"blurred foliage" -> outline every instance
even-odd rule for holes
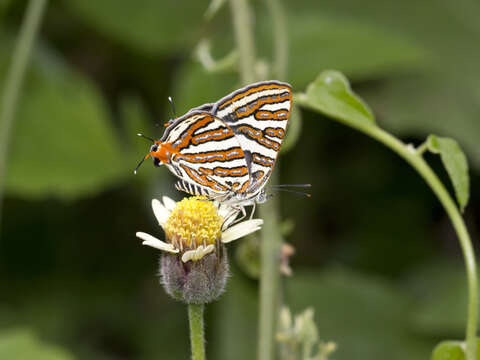
[[[353,16],[357,21],[387,28],[393,32],[401,34],[408,40],[413,41],[429,55],[421,71],[410,72],[408,76],[385,79],[365,92],[366,98],[378,115],[392,132],[402,135],[425,135],[432,132],[458,139],[476,166],[480,166],[480,148],[476,146],[477,135],[480,131],[478,119],[480,103],[477,60],[480,54],[478,48],[472,49],[471,44],[479,42],[480,36],[480,29],[473,15],[480,12],[480,3],[469,0],[461,0],[454,6],[450,1],[438,0],[393,2],[370,1],[367,7],[353,1],[340,2],[328,0],[320,8],[314,1],[306,0],[302,4],[314,13],[349,18]],[[339,71],[344,69],[336,67]]]
[[[37,51],[24,86],[24,94],[20,103],[17,119],[13,129],[6,183],[6,190],[13,194],[34,197],[54,195],[68,199],[86,195],[112,185],[126,175],[127,163],[121,160],[130,155],[120,144],[113,128],[108,122],[108,112],[98,91],[89,81],[68,67],[48,49],[42,48]],[[11,47],[6,45],[12,43],[3,37],[1,54],[5,54],[0,62],[0,79],[5,77],[7,55],[11,53]]]
[[[111,0],[103,0],[99,3],[78,0],[64,2],[75,14],[83,19],[91,26],[106,36],[110,36],[118,42],[124,44],[133,50],[144,52],[148,54],[156,54],[161,53],[166,54],[187,50],[195,45],[198,40],[198,36],[204,22],[201,15],[207,8],[209,1],[205,0],[192,2],[187,0],[175,1],[144,0],[135,2]]]
[[[250,235],[245,238],[237,247],[235,254],[235,260],[238,265],[244,273],[253,279],[259,279],[261,265],[260,260],[260,241],[259,237],[254,235]]]
[[[354,79],[362,80],[381,77],[389,74],[415,70],[421,67],[426,56],[414,39],[408,39],[390,32],[388,28],[384,28],[371,24],[344,18],[327,17],[317,12],[300,8],[292,8],[288,19],[289,33],[289,66],[288,71],[289,77],[298,90],[305,87],[316,75],[321,70],[331,68],[338,69],[346,73]],[[271,28],[266,28],[263,33],[270,35]],[[347,46],[338,46],[341,44],[350,44]],[[262,22],[262,24],[269,24],[269,22]],[[264,42],[268,44],[268,37]]]
[[[328,360],[329,355],[336,350],[336,344],[332,342],[325,343],[319,339],[318,331],[314,319],[314,311],[311,307],[298,314],[293,319],[290,309],[285,306],[281,308],[278,321],[278,326],[279,330],[276,335],[276,339],[280,346],[279,353],[279,358],[286,360],[304,359],[307,360]]]
[[[284,154],[290,150],[295,146],[301,135],[302,125],[302,119],[301,112],[297,106],[293,106],[291,112],[289,123],[288,133],[287,133],[284,141],[280,150],[280,154]]]
[[[172,115],[166,96],[172,95],[178,116],[201,104],[216,101],[240,85],[232,63],[214,72],[206,72],[193,56],[200,40],[209,40],[213,59],[222,59],[234,49],[229,6],[222,6],[209,21],[204,16],[210,2],[105,0],[98,2],[75,0],[51,0],[35,52],[14,126],[8,162],[7,196],[0,237],[0,285],[3,290],[0,299],[1,342],[19,351],[33,347],[69,358],[94,360],[188,358],[189,349],[185,308],[167,298],[155,278],[157,254],[140,246],[133,233],[139,229],[161,236],[150,209],[150,198],[165,194],[179,199],[168,171],[145,164],[135,178],[131,172],[151,145],[134,135],[140,132],[159,139],[165,123]],[[440,338],[461,339],[464,331],[466,295],[464,273],[455,236],[439,204],[418,176],[400,158],[372,140],[302,108],[300,133],[290,127],[288,136],[298,140],[276,164],[282,183],[313,183],[311,200],[282,193],[282,213],[296,225],[288,238],[298,251],[292,259],[293,276],[285,280],[285,301],[295,313],[312,305],[321,338],[339,344],[333,359],[427,359]],[[470,161],[471,198],[465,214],[473,238],[478,238],[480,198],[478,193],[480,158],[479,138],[480,80],[478,67],[480,30],[478,23],[479,4],[470,0],[370,1],[285,1],[289,39],[289,80],[298,94],[324,69],[336,69],[346,74],[353,87],[336,89],[353,101],[348,111],[372,123],[371,111],[353,94],[358,94],[370,104],[379,125],[417,145],[431,132],[456,139]],[[207,351],[211,359],[251,359],[256,353],[257,283],[236,268],[234,256],[230,256],[234,270],[224,298],[207,308]],[[0,82],[1,86],[26,1],[0,1]],[[253,1],[258,54],[270,70],[272,59],[271,20],[262,1]],[[445,184],[449,182],[439,157],[426,155]]]
[[[74,358],[65,351],[59,348],[49,345],[47,345],[38,340],[36,336],[31,331],[24,329],[16,329],[14,330],[4,331],[0,333],[0,358],[5,359],[27,359],[50,360],[70,360]]]
[[[452,334],[458,334],[462,332],[466,319],[467,293],[466,278],[462,267],[447,263],[429,263],[421,266],[412,273],[408,281],[409,289],[417,296],[419,300],[412,309],[410,320],[412,325],[418,333],[433,336],[440,336],[447,337]],[[428,283],[428,287],[424,286]]]
[[[324,340],[334,340],[338,347],[333,356],[336,359],[428,359],[434,344],[429,336],[420,336],[410,324],[409,314],[414,299],[406,286],[392,286],[385,278],[371,276],[335,267],[315,272],[298,270],[293,277],[287,280],[285,301],[296,311],[300,311],[306,307],[311,306],[315,309],[315,317],[319,335]],[[254,295],[256,291],[255,284],[236,277],[234,272],[235,281],[232,281],[224,298],[215,307],[218,317],[212,325],[217,329],[212,335],[220,344],[215,346],[215,359],[229,358],[233,360],[238,359],[254,358],[255,351],[256,303]],[[237,340],[242,338],[241,345]]]

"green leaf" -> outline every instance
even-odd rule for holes
[[[443,341],[436,346],[433,350],[431,360],[465,360],[465,355],[464,351],[465,347],[465,342],[448,340],[447,341]],[[480,346],[480,338],[477,341],[477,348]],[[480,354],[477,350],[477,357],[480,360]]]
[[[69,0],[64,3],[78,16],[101,33],[130,48],[151,55],[161,53],[173,53],[192,48],[199,38],[204,21],[203,15],[208,7],[210,1],[204,0],[199,1],[179,0],[175,1],[141,0],[134,1],[124,0],[105,0],[99,1]]]
[[[12,129],[7,164],[6,191],[19,196],[38,197],[54,196],[66,199],[71,199],[95,193],[115,184],[130,175],[134,160],[130,163],[122,145],[118,140],[116,131],[110,122],[109,115],[100,93],[90,81],[80,74],[75,72],[46,49],[36,49],[31,62]],[[5,76],[9,51],[8,41],[2,42],[0,54],[0,79]]]
[[[431,359],[434,360],[465,360],[465,355],[463,349],[463,343],[459,341],[443,341],[434,348]]]
[[[294,100],[299,104],[307,107],[334,118],[356,128],[363,128],[371,126],[375,126],[375,121],[374,116],[367,104],[352,91],[350,85],[344,75],[339,72],[332,70],[326,70],[321,73],[314,82],[307,87],[306,93],[296,94]]]
[[[456,197],[462,211],[463,211],[468,202],[469,196],[469,182],[468,165],[466,157],[457,142],[451,138],[441,137],[435,135],[431,135],[427,138],[426,143],[428,150],[435,154],[439,154],[451,180],[455,191]]]
[[[66,351],[56,346],[49,345],[42,342],[29,330],[23,329],[17,329],[0,332],[0,358],[3,359],[39,360],[72,360],[73,356]]]

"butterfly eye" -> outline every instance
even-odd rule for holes
[[[156,152],[158,149],[158,145],[155,144],[151,146],[150,151],[151,152]]]

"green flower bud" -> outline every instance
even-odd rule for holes
[[[211,302],[215,300],[225,291],[225,287],[228,275],[228,259],[225,246],[217,241],[219,245],[215,251],[208,254],[196,261],[183,262],[180,257],[175,254],[165,253],[161,256],[160,267],[161,282],[164,287],[166,292],[174,298],[188,304],[203,304]]]

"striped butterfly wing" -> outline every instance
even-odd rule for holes
[[[177,189],[196,195],[204,194],[210,197],[228,195],[234,192],[244,192],[249,183],[248,169],[244,153],[236,136],[232,129],[224,122],[210,113],[199,110],[193,110],[175,121],[167,127],[161,141],[171,145],[172,152],[170,163],[165,165],[181,180],[176,185]]]
[[[265,81],[250,85],[238,90],[216,102],[212,108],[211,113],[225,122],[234,132],[244,153],[249,172],[250,183],[247,192],[253,196],[263,189],[273,170],[277,156],[284,138],[291,109],[292,99],[291,85],[276,81]]]

